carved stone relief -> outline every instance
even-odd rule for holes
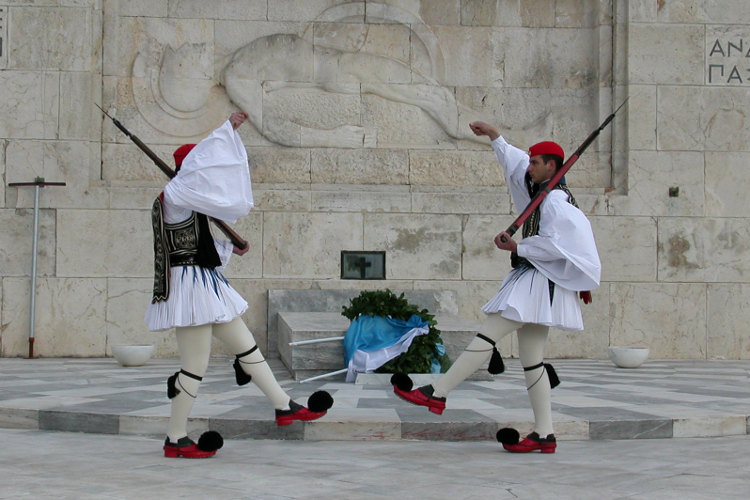
[[[146,48],[138,52],[132,68],[132,88],[138,110],[153,127],[170,135],[185,137],[203,134],[220,120],[233,105],[249,113],[251,125],[269,142],[291,147],[322,147],[355,148],[377,146],[377,129],[363,123],[361,107],[364,95],[372,95],[400,105],[414,106],[423,112],[449,137],[455,140],[476,140],[467,123],[480,115],[457,102],[453,89],[440,84],[443,73],[443,56],[435,35],[416,13],[390,5],[367,3],[368,19],[375,24],[352,23],[350,3],[328,8],[298,33],[276,33],[258,38],[236,49],[214,75],[213,53],[206,43],[185,43],[176,48],[151,40]],[[405,51],[392,53],[370,39],[371,31],[385,26],[407,31]],[[336,30],[336,23],[340,23],[344,29]]]

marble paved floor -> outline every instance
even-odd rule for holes
[[[506,360],[507,371],[491,381],[466,381],[449,395],[447,409],[441,417],[396,398],[389,385],[381,383],[359,384],[321,380],[301,384],[292,380],[276,359],[270,361],[283,388],[301,404],[313,390],[326,389],[335,397],[334,407],[320,420],[278,428],[273,421],[273,411],[264,395],[252,384],[239,388],[235,383],[230,359],[212,359],[191,416],[190,434],[213,428],[229,439],[340,440],[389,440],[492,441],[498,428],[511,425],[526,433],[532,426],[532,417],[518,360]],[[750,412],[750,361],[673,361],[651,360],[638,369],[619,369],[607,360],[552,360],[563,383],[552,391],[555,431],[559,440],[597,440],[747,435]],[[52,430],[163,437],[170,406],[165,391],[165,379],[179,368],[176,360],[152,360],[142,367],[121,368],[113,359],[28,359],[0,358],[0,428]]]
[[[162,439],[150,437],[0,429],[0,499],[33,498],[78,499],[161,499],[192,498],[274,500],[292,499],[337,500],[413,499],[532,500],[544,499],[599,500],[661,500],[746,499],[750,490],[750,463],[747,452],[750,445],[750,436],[692,438],[577,441],[560,443],[554,455],[507,453],[493,442],[401,441],[328,441],[228,440],[215,457],[204,460],[167,459],[160,455]]]

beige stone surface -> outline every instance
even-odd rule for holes
[[[0,209],[0,241],[4,242],[0,248],[0,276],[31,276],[34,224],[34,216],[33,209],[12,210],[8,209]],[[49,210],[40,210],[37,231],[37,276],[50,276],[55,274],[56,235],[55,214]],[[36,189],[33,187],[24,189]]]
[[[307,150],[300,150],[276,147],[268,147],[264,148],[251,148],[248,152],[252,183],[311,183],[311,152]]]
[[[8,50],[9,67],[17,69],[36,69],[70,71],[87,71],[90,67],[94,52],[92,43],[95,39],[92,30],[94,12],[89,8],[62,8],[48,7],[41,9],[29,6],[27,7],[14,7],[9,18],[9,33],[12,38]],[[16,40],[23,40],[25,43],[17,43]]]
[[[705,177],[706,215],[710,217],[745,217],[747,210],[747,194],[750,187],[746,174],[746,168],[750,159],[750,153],[730,152],[705,153]]]
[[[744,108],[735,104],[746,98],[746,89],[739,88],[715,87],[663,86],[658,90],[657,135],[659,148],[663,150],[704,151],[748,151],[748,120]]]
[[[268,213],[264,215],[263,232],[263,278],[328,278],[340,275],[340,250],[362,250],[363,233],[361,214],[341,213]]]
[[[657,224],[655,219],[651,217],[603,217],[597,216],[590,219],[602,266],[602,280],[620,282],[648,282],[655,281],[657,276]]]
[[[642,150],[656,150],[657,146],[657,86],[653,85],[631,85],[629,88],[629,100],[627,106],[628,115],[638,118],[627,120],[628,134],[629,139],[633,145],[638,145],[633,149]]]
[[[744,24],[750,22],[750,9],[747,3],[741,0],[724,0],[720,2],[715,2],[699,0],[687,0],[679,2],[664,2],[658,10],[658,17],[659,21],[675,23],[709,23]]]
[[[142,317],[150,291],[152,243],[148,209],[167,179],[151,161],[93,105],[98,102],[171,166],[174,147],[201,139],[240,107],[253,115],[239,130],[249,156],[256,208],[233,227],[251,243],[251,253],[232,260],[226,275],[250,304],[243,318],[264,350],[269,348],[266,290],[273,288],[368,289],[385,288],[454,290],[458,298],[458,316],[481,321],[480,306],[495,293],[508,268],[507,256],[493,248],[491,238],[515,218],[501,169],[486,139],[473,137],[467,123],[477,119],[496,124],[506,140],[522,148],[544,139],[556,140],[570,153],[628,96],[628,104],[565,175],[580,205],[591,220],[603,265],[601,286],[584,310],[584,332],[551,332],[547,357],[605,357],[607,344],[643,343],[652,348],[652,358],[750,358],[743,325],[750,321],[744,298],[748,284],[745,165],[750,161],[750,142],[745,109],[749,84],[740,48],[725,56],[714,51],[716,43],[749,46],[750,8],[745,0],[689,0],[674,2],[607,0],[411,0],[354,1],[324,0],[179,1],[155,0],[40,0],[9,2],[0,30],[0,172],[6,185],[0,192],[0,314],[2,355],[22,355],[27,351],[28,291],[34,188],[9,188],[6,184],[43,178],[67,185],[41,189],[39,246],[40,348],[47,355],[105,356],[113,343],[155,340],[158,357],[177,356],[173,332],[145,333]],[[340,250],[387,250],[387,281],[340,280]],[[515,335],[502,340],[503,355],[518,355]],[[679,432],[691,436],[693,423],[686,419]],[[232,354],[215,341],[214,353]],[[734,64],[742,78],[728,78]]]
[[[152,233],[150,219],[150,210],[58,210],[57,219],[58,234],[57,253],[57,277],[149,277],[153,275],[152,257],[153,253]]]
[[[410,153],[410,172],[409,179],[411,184],[416,185],[446,186],[496,186],[504,184],[502,168],[498,163],[494,153],[488,152],[458,151],[425,151],[417,150]]]
[[[409,156],[405,151],[381,149],[364,149],[348,150],[316,149],[311,152],[311,168],[312,182],[316,184],[384,184],[397,186],[407,184],[409,177]]]
[[[750,359],[750,338],[747,333],[746,315],[750,309],[750,287],[745,284],[714,284],[708,285],[707,316],[707,354],[710,359]]]
[[[601,359],[608,357],[608,347],[610,343],[610,324],[609,315],[611,306],[610,301],[610,287],[608,283],[604,283],[601,287],[591,292],[593,301],[589,304],[580,303],[584,322],[584,331],[565,331],[551,328],[548,338],[548,343],[545,353],[546,358],[574,358],[579,357]]]
[[[510,209],[510,197],[505,187],[489,187],[485,188],[477,187],[462,188],[449,186],[413,186],[411,191],[412,203],[412,211],[418,213],[478,214],[508,213]]]
[[[297,185],[287,186],[259,185],[253,184],[253,193],[255,206],[258,210],[267,211],[281,211],[302,212],[311,210],[311,191]]]
[[[364,215],[364,233],[363,238],[365,250],[383,250],[387,251],[386,274],[387,279],[461,279],[460,258],[461,248],[461,219],[454,215],[422,215],[376,214]]]
[[[332,212],[410,212],[412,205],[411,195],[408,186],[358,185],[327,185],[319,186],[313,186],[312,194],[312,211]]]
[[[629,165],[627,198],[621,198],[614,206],[615,215],[686,216],[700,216],[706,212],[707,206],[704,199],[706,188],[704,184],[705,168],[704,154],[697,152],[677,152],[631,151]],[[678,188],[677,196],[670,196],[670,188]]]
[[[50,73],[11,69],[0,72],[0,92],[5,98],[0,101],[0,136],[9,139],[15,138],[24,139],[54,138],[57,126],[58,110],[60,96],[57,90],[59,83],[59,73]]]
[[[510,258],[508,252],[499,250],[494,243],[494,237],[509,226],[516,218],[512,216],[498,216],[481,215],[477,216],[468,216],[463,228],[462,264],[463,278],[473,280],[493,280],[502,281],[510,270]]]
[[[42,357],[71,356],[104,356],[106,345],[106,322],[107,278],[37,278],[34,338],[34,355]],[[3,356],[27,356],[29,349],[29,322],[30,280],[26,278],[3,278],[3,316],[4,328],[1,347]]]
[[[745,250],[750,243],[750,233],[747,225],[742,219],[726,218],[678,218],[664,218],[659,221],[658,276],[659,281],[713,283],[747,283],[749,261],[745,257]]]
[[[97,164],[99,164],[98,149],[95,143],[80,141],[15,141],[10,144],[6,152],[9,164],[7,176],[15,182],[24,182],[33,181],[37,177],[42,177],[48,182],[64,182],[66,186],[49,186],[41,189],[39,203],[40,208],[106,208],[109,194],[98,181],[99,175]],[[34,208],[34,189],[18,189],[13,205],[17,208]]]
[[[153,356],[158,358],[167,357],[173,357],[177,352],[173,330],[154,332],[148,330],[144,318],[147,308],[151,301],[153,283],[153,279],[109,278],[107,282],[106,327],[106,356],[112,356],[112,346],[121,345],[154,345],[155,349]]]
[[[695,304],[706,304],[707,285],[700,283],[618,283],[611,285],[610,292],[613,298],[610,313],[610,346],[644,346],[650,348],[650,358],[706,359],[707,323],[706,308]]]
[[[699,25],[641,24],[632,24],[629,29],[629,62],[631,83],[698,85],[703,83],[704,27]]]

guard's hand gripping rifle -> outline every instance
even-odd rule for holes
[[[107,117],[111,119],[115,126],[121,131],[137,145],[156,165],[163,172],[171,179],[176,176],[176,172],[171,168],[137,137],[133,134],[115,118],[111,116],[97,104],[95,104]],[[240,249],[244,249],[248,247],[248,242],[242,238],[223,221],[213,218],[209,219],[229,238],[233,245]]]
[[[539,191],[529,203],[523,211],[509,227],[505,231],[508,235],[512,236],[523,224],[531,215],[541,203],[548,193],[559,183],[562,178],[587,148],[596,138],[599,134],[610,122],[627,101],[627,97],[623,102],[612,114],[608,116],[600,126],[589,135],[579,147],[553,176],[544,188]],[[507,241],[503,235],[502,242]]]

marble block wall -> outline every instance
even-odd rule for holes
[[[105,356],[117,343],[155,343],[160,358],[177,355],[173,332],[148,332],[142,319],[151,296],[152,250],[149,208],[166,180],[152,162],[93,105],[98,103],[167,161],[179,144],[199,141],[238,108],[251,114],[239,132],[248,151],[256,208],[234,226],[251,243],[251,252],[231,262],[226,275],[251,305],[243,317],[265,352],[273,345],[268,290],[444,290],[456,297],[457,316],[480,320],[480,305],[494,294],[509,268],[508,256],[493,247],[492,238],[516,218],[500,168],[486,140],[473,137],[467,123],[478,118],[496,124],[509,141],[523,148],[542,139],[555,139],[570,153],[627,97],[627,104],[566,177],[593,226],[603,263],[602,284],[584,310],[585,332],[553,332],[547,356],[605,358],[607,345],[648,345],[654,358],[750,359],[748,288],[750,284],[750,233],[745,215],[750,139],[745,108],[750,92],[750,4],[744,0],[259,0],[206,2],[198,0],[0,0],[0,235],[0,356],[24,356],[28,347],[34,188],[7,186],[40,178],[67,186],[42,188],[40,196],[34,351],[40,356]],[[340,280],[341,250],[386,251],[385,281]],[[509,339],[504,354],[517,354],[517,342]]]

